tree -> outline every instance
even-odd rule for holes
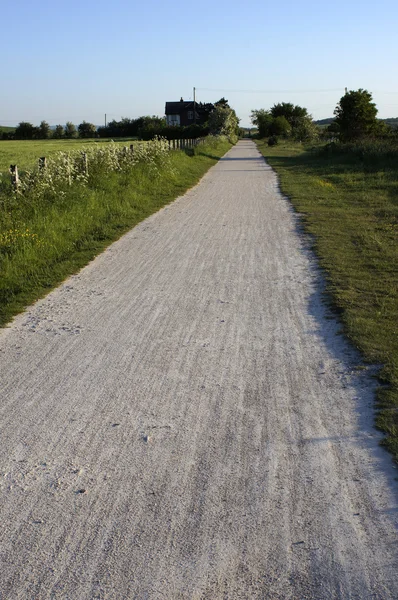
[[[216,102],[215,108],[209,116],[209,126],[211,134],[220,135],[225,135],[232,139],[239,135],[239,120],[234,110],[227,106],[220,104],[218,106]]]
[[[76,138],[77,136],[77,132],[76,128],[74,124],[70,122],[67,122],[65,126],[65,137],[68,138]]]
[[[280,103],[275,105],[270,109],[271,115],[275,118],[280,117],[284,117],[289,123],[293,130],[299,123],[301,119],[309,116],[307,109],[291,103]]]
[[[340,138],[343,141],[347,141],[370,135],[378,132],[377,107],[372,101],[372,95],[367,90],[359,89],[360,90],[347,92],[341,99],[334,112],[336,117],[335,122],[339,126]]]
[[[294,139],[301,141],[308,141],[315,140],[319,138],[319,129],[310,116],[306,116],[297,120],[294,130],[293,135]]]
[[[222,97],[221,99],[216,102],[215,103],[214,105],[215,107],[220,106],[226,108],[230,108],[228,101],[228,100],[224,98],[226,97]]]
[[[97,128],[94,124],[83,121],[78,127],[79,137],[84,138],[89,138],[96,137],[97,132]]]
[[[15,131],[15,138],[18,139],[32,139],[36,136],[37,128],[33,126],[34,125],[28,122],[20,122],[16,128]]]
[[[256,110],[251,110],[251,121],[258,129],[258,133],[260,138],[266,137],[270,135],[270,127],[273,121],[273,118],[269,110],[261,109]]]
[[[49,124],[45,121],[44,120],[40,123],[39,130],[39,135],[41,139],[48,139],[50,136],[50,128]]]
[[[292,128],[286,117],[282,116],[277,116],[279,117],[274,118],[271,123],[269,129],[269,134],[272,136],[278,136],[287,137],[291,134]]]
[[[63,137],[64,135],[64,129],[62,125],[56,125],[55,129],[53,133],[53,138],[59,139]]]

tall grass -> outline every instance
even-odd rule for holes
[[[22,181],[21,192],[13,193],[8,180],[0,185],[0,324],[4,325],[14,315],[66,277],[84,265],[113,240],[195,184],[200,178],[231,146],[225,138],[209,138],[205,144],[188,153],[181,151],[170,152],[162,140],[150,142],[142,152],[126,153],[120,148],[97,149],[88,152],[88,173],[83,169],[81,153],[70,155],[61,154],[53,158],[45,171],[28,173]]]
[[[283,192],[289,196],[294,206],[301,214],[306,228],[315,238],[315,250],[326,273],[330,298],[340,314],[346,333],[363,354],[367,361],[381,365],[379,376],[381,386],[377,394],[378,406],[377,424],[386,434],[385,442],[398,460],[398,155],[394,140],[385,142],[371,141],[306,149],[298,144],[285,143],[271,148],[261,141],[258,147],[279,175]]]

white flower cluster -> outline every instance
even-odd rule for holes
[[[135,142],[132,147],[124,147],[112,142],[107,145],[92,145],[75,152],[58,152],[47,159],[46,164],[32,171],[27,171],[20,179],[18,194],[27,194],[31,200],[38,200],[53,194],[65,196],[67,187],[76,182],[86,186],[92,173],[120,172],[129,170],[139,163],[145,163],[156,175],[162,167],[170,166],[169,155],[169,142],[164,138],[157,138],[147,142]]]

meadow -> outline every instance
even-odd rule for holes
[[[65,152],[74,151],[94,144],[98,146],[106,145],[113,140],[105,139],[77,139],[60,139],[38,140],[0,140],[0,173],[7,174],[11,164],[17,164],[20,172],[34,168],[37,164],[38,158],[44,156],[49,157],[60,151]],[[128,145],[134,142],[134,138],[119,138],[116,142],[120,145]]]
[[[378,377],[380,385],[377,396],[378,407],[377,426],[386,433],[385,443],[398,461],[398,163],[397,159],[398,147],[381,142],[346,145],[331,145],[306,148],[298,143],[284,143],[271,147],[261,140],[257,146],[278,173],[282,190],[290,199],[294,207],[300,214],[305,228],[313,237],[313,246],[326,276],[328,300],[339,315],[345,332],[367,361],[380,366]]]

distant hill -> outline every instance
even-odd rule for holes
[[[7,132],[5,133],[9,133],[15,131],[15,127],[11,127],[5,126],[0,125],[0,133]]]
[[[398,128],[398,118],[385,118],[387,119],[382,119],[385,123],[393,128]]]
[[[320,126],[321,127],[325,127],[331,124],[334,120],[334,118],[330,117],[332,118],[328,118],[314,121],[316,125]],[[387,118],[383,119],[379,119],[382,121],[393,128],[398,128],[398,118]]]
[[[314,121],[316,125],[323,126],[327,126],[331,124],[334,120],[334,118],[325,118],[327,119],[318,120]]]

